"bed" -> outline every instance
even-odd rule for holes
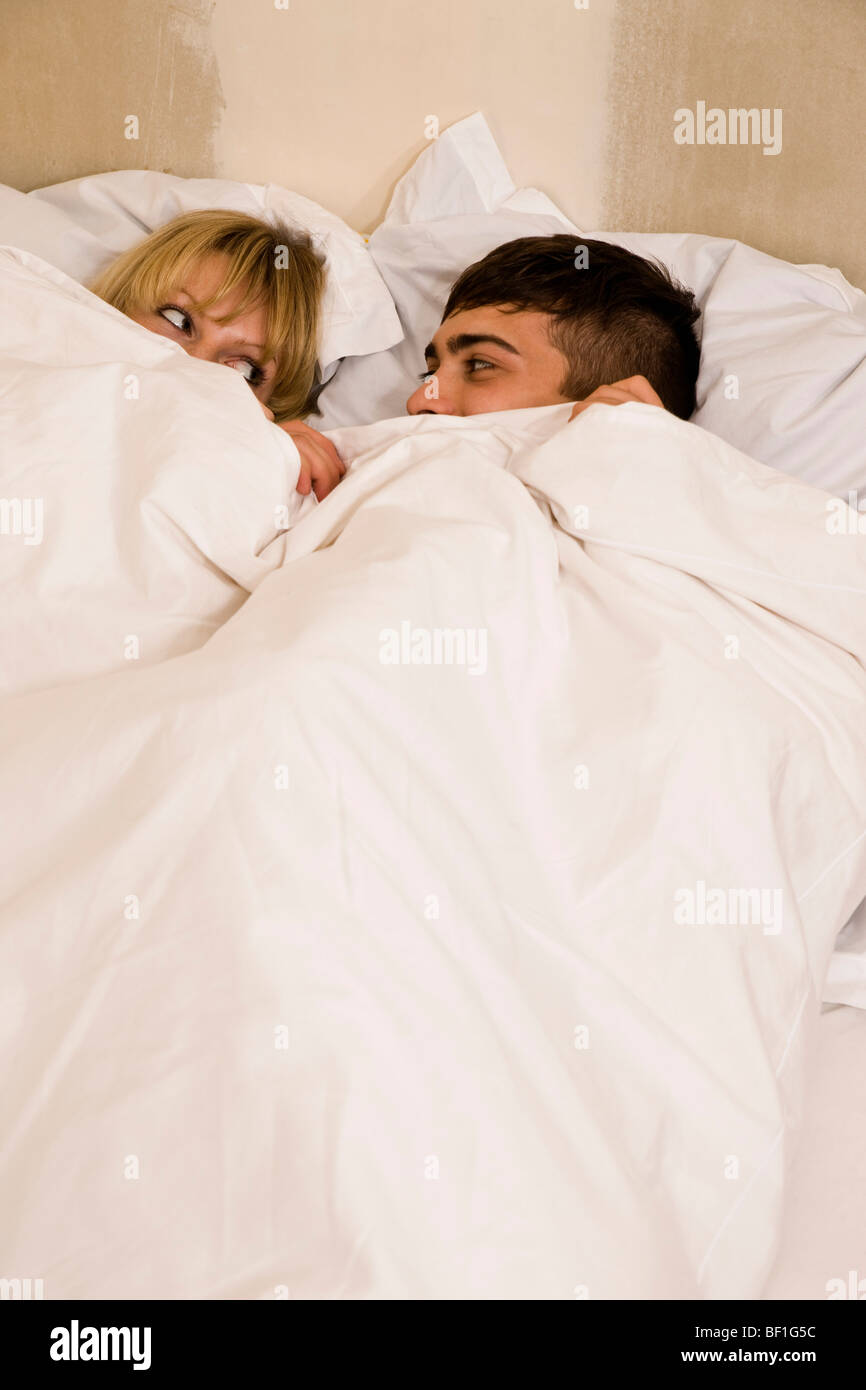
[[[862,1299],[866,1291],[863,1272],[866,1261],[866,1142],[866,1107],[863,1102],[862,1069],[866,1060],[866,1012],[851,1005],[826,1005],[822,1013],[807,1086],[803,1126],[791,1167],[779,1252],[761,1297],[768,1299]]]
[[[284,190],[128,172],[1,198],[2,424],[20,507],[7,507],[0,643],[18,657],[5,671],[0,796],[16,812],[3,848],[3,1043],[21,1062],[6,1080],[0,1243],[8,1267],[44,1278],[48,1297],[369,1298],[828,1298],[862,1267],[863,1112],[856,1105],[866,1003],[858,907],[866,891],[865,565],[856,496],[863,468],[852,447],[866,348],[864,297],[831,269],[791,266],[713,237],[614,237],[665,260],[696,289],[704,312],[698,429],[644,406],[596,407],[569,424],[567,406],[464,419],[401,416],[453,272],[508,236],[576,229],[540,193],[514,189],[480,116],[447,131],[408,174],[369,244],[313,204]],[[296,497],[296,454],[245,388],[98,302],[80,284],[107,258],[180,209],[219,204],[270,210],[313,231],[329,263],[321,419],[352,467],[327,504]],[[849,534],[827,526],[839,503]]]

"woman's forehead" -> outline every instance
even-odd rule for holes
[[[214,253],[190,262],[180,270],[178,287],[197,301],[204,301],[217,293],[228,274],[228,259],[224,254]]]
[[[187,296],[192,303],[205,303],[218,294],[229,273],[229,260],[224,254],[214,253],[199,259],[182,270],[176,289]],[[233,314],[242,304],[247,292],[247,286],[242,284],[208,306],[208,317],[219,318]],[[264,324],[266,317],[264,306],[260,304],[249,307],[237,322]]]

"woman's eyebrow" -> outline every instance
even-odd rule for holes
[[[251,349],[258,352],[264,352],[264,344],[256,344],[240,339],[235,339],[232,345],[238,347],[243,347]],[[183,295],[193,303],[193,298],[185,288],[179,287],[175,293],[179,295]]]

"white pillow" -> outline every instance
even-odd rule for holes
[[[0,183],[0,245],[16,247],[37,256],[81,283],[88,283],[110,259],[105,246],[87,230],[79,226],[64,213],[49,205],[33,201],[32,196]]]
[[[863,403],[866,394],[866,296],[826,266],[793,266],[736,241],[693,234],[583,233],[544,195],[533,189],[515,190],[486,122],[478,113],[446,130],[416,161],[397,187],[383,223],[370,238],[370,250],[395,301],[406,338],[386,356],[345,364],[320,401],[329,424],[354,424],[400,413],[423,368],[423,349],[439,322],[449,286],[464,267],[511,238],[568,231],[621,244],[644,256],[657,257],[695,293],[702,310],[702,358],[695,421],[759,460],[831,492],[866,491],[866,468],[862,440]]]
[[[476,113],[446,130],[422,153],[396,186],[384,220],[370,238],[369,248],[396,305],[405,337],[392,349],[362,361],[346,361],[320,398],[321,428],[334,428],[402,415],[424,369],[424,348],[439,324],[449,288],[461,270],[507,240],[525,236],[548,235],[576,229],[546,196],[534,189],[516,190],[483,115]]]
[[[695,235],[601,234],[597,236],[661,261],[696,294],[701,308],[701,365],[697,388],[698,408],[692,419],[759,461],[832,493],[862,492],[866,509],[866,458],[862,446],[864,402],[866,398],[866,296],[833,268],[789,264],[736,241]]]
[[[326,378],[340,358],[386,350],[400,339],[401,331],[394,305],[362,238],[338,217],[305,198],[274,185],[255,185],[218,180],[190,179],[149,171],[128,170],[85,177],[23,194],[0,185],[0,242],[33,252],[85,284],[119,252],[126,250],[153,230],[183,212],[209,208],[227,208],[257,216],[278,217],[292,227],[307,230],[326,260],[327,278],[319,359]]]

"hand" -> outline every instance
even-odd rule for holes
[[[597,403],[616,405],[636,401],[664,408],[662,401],[645,377],[637,375],[608,385],[601,385],[585,399],[576,404],[569,418],[572,420],[591,405]]]
[[[333,444],[319,432],[299,420],[291,420],[277,423],[279,427],[291,436],[300,456],[300,471],[296,490],[303,495],[308,495],[312,489],[318,500],[323,500],[339,482],[346,471],[346,465],[340,458]],[[273,412],[263,404],[262,409],[268,418],[273,421]]]

